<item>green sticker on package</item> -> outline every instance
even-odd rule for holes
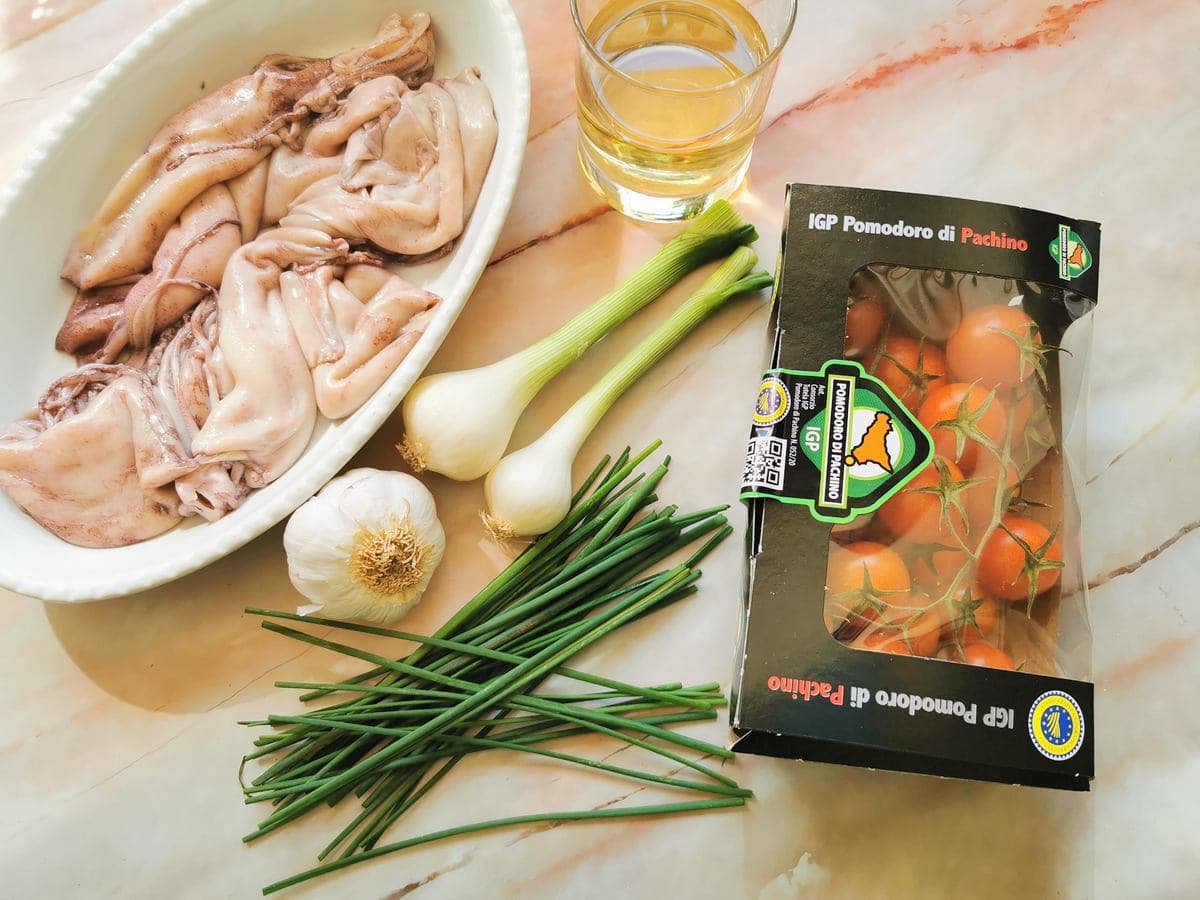
[[[840,524],[876,509],[929,463],[933,444],[927,432],[882,382],[866,373],[858,362],[830,359],[818,373],[776,368],[764,373],[755,408],[741,491],[742,499],[758,497],[805,505],[818,520]]]

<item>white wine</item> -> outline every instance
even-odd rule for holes
[[[736,0],[610,0],[601,3],[585,30],[596,56],[580,55],[577,77],[582,159],[585,171],[600,190],[621,209],[622,190],[661,199],[662,215],[644,214],[649,218],[675,218],[698,211],[713,193],[731,190],[743,176],[770,82],[755,76],[770,52],[769,42],[755,16]]]

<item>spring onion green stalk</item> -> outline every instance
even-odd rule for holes
[[[713,719],[726,700],[715,683],[685,687],[678,682],[645,687],[568,667],[569,658],[617,629],[694,594],[699,562],[731,531],[720,508],[681,514],[676,507],[652,508],[669,459],[643,475],[637,469],[658,444],[640,453],[603,461],[576,492],[566,519],[525,551],[432,636],[261,609],[246,610],[264,617],[263,627],[279,635],[363,661],[370,669],[336,681],[276,682],[277,686],[301,690],[304,701],[329,697],[321,708],[270,716],[243,724],[273,727],[243,759],[240,780],[249,764],[266,766],[242,788],[246,803],[265,803],[270,812],[244,841],[253,841],[321,807],[357,797],[362,807],[317,855],[317,867],[268,886],[269,893],[378,856],[433,841],[524,822],[567,821],[706,810],[741,805],[751,795],[723,771],[703,764],[706,758],[729,759],[729,750],[673,730],[673,725]],[[683,793],[695,799],[644,807],[600,809],[496,819],[387,843],[389,830],[466,756],[503,749]],[[647,772],[619,765],[607,755],[592,760],[546,744],[580,734],[600,735],[654,755],[671,768]],[[418,648],[397,659],[283,625],[278,620],[416,643]],[[538,685],[551,674],[587,687],[541,693]],[[655,572],[655,567],[689,547],[687,559]]]
[[[604,296],[552,334],[504,360],[479,368],[424,377],[413,386],[403,402],[404,438],[398,449],[415,472],[428,470],[465,482],[485,475],[502,457],[520,414],[546,383],[606,334],[697,267],[757,238],[756,232],[726,201],[718,201],[666,244],[613,291]]]
[[[679,308],[621,360],[534,442],[504,457],[489,473],[484,486],[487,509],[482,518],[497,541],[549,532],[566,517],[572,500],[572,465],[584,442],[614,402],[702,321],[731,298],[770,286],[773,277],[765,272],[750,273],[758,258],[748,247],[740,247]]]

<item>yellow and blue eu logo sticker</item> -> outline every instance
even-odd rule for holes
[[[1055,690],[1046,692],[1039,696],[1031,707],[1028,719],[1029,733],[1035,747],[1043,756],[1056,761],[1066,760],[1075,755],[1082,745],[1085,727],[1081,708],[1075,699],[1065,692]]]
[[[776,376],[767,376],[761,383],[753,417],[756,426],[770,426],[782,420],[789,412],[791,403],[788,389],[784,382]]]

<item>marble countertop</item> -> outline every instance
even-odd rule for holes
[[[1084,504],[1096,685],[1097,779],[1092,793],[1080,795],[747,757],[731,768],[758,796],[745,810],[639,822],[527,828],[419,848],[315,883],[291,896],[604,898],[1185,897],[1200,895],[1200,709],[1190,698],[1200,677],[1200,621],[1194,598],[1200,571],[1200,480],[1187,473],[1200,451],[1200,317],[1190,292],[1200,280],[1196,162],[1200,155],[1200,6],[1192,0],[1044,2],[1034,0],[806,3],[782,63],[740,207],[762,231],[761,253],[774,255],[786,180],[864,185],[988,199],[1070,213],[1104,223],[1102,295],[1096,321]],[[327,680],[346,663],[260,631],[244,605],[294,606],[277,528],[216,565],[154,592],[86,606],[53,605],[4,594],[0,648],[0,880],[11,897],[252,897],[263,884],[307,866],[339,814],[315,817],[248,849],[238,840],[260,817],[242,804],[234,773],[251,735],[234,723],[280,707],[274,679]],[[438,371],[491,361],[568,317],[646,255],[669,231],[628,221],[601,206],[577,173],[570,22],[559,0],[516,0],[531,53],[534,107],[524,176],[494,261],[433,366]],[[750,397],[759,374],[766,312],[759,304],[724,308],[622,400],[589,441],[582,458],[661,435],[677,456],[662,495],[696,505],[733,501]],[[9,0],[0,20],[0,179],[10,175],[56,111],[171,2],[167,0]],[[730,540],[709,563],[698,597],[595,649],[589,664],[643,682],[720,679],[727,688],[737,623],[739,546]],[[413,834],[476,818],[608,803],[631,790],[624,784],[526,760],[472,757],[409,818]],[[433,589],[405,627],[431,630],[506,562],[477,526],[481,487],[429,478],[451,540]],[[515,436],[523,444],[671,306],[651,306],[551,385]],[[357,463],[396,467],[397,417],[362,452]],[[694,732],[717,742],[728,739],[722,720]]]

